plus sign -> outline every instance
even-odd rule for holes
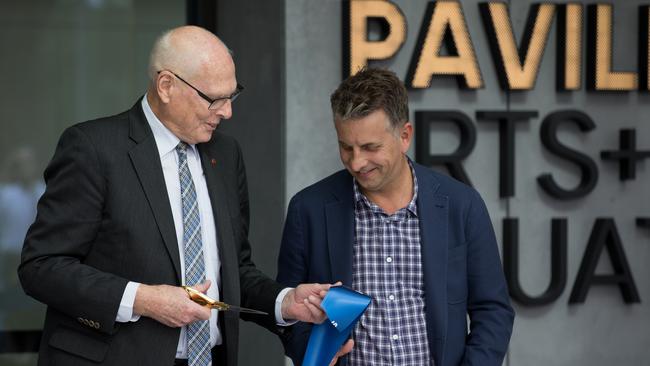
[[[619,137],[619,150],[607,151],[601,151],[601,159],[606,160],[619,160],[619,165],[620,181],[636,179],[636,163],[642,159],[650,157],[650,150],[641,151],[636,149],[636,133],[635,129],[621,129]]]
[[[650,217],[637,217],[636,220],[636,225],[641,228],[650,229]]]
[[[645,229],[647,233],[649,230],[650,232],[650,217],[637,217],[636,220],[636,225],[638,228]]]

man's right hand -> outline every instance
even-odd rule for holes
[[[134,305],[134,314],[149,317],[161,323],[171,327],[181,327],[196,321],[209,319],[211,312],[209,308],[198,305],[190,299],[186,291],[181,287],[165,285],[150,285],[140,284],[136,293]],[[192,287],[203,293],[207,291],[211,284],[209,280],[205,282]]]

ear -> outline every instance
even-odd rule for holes
[[[170,102],[173,91],[173,77],[169,72],[165,71],[160,71],[157,75],[155,82],[156,90],[158,94],[159,98],[162,102],[162,103],[166,104]]]
[[[413,134],[413,126],[411,122],[407,121],[400,129],[399,137],[401,146],[401,149],[402,153],[406,153],[408,150],[410,146],[412,140]]]

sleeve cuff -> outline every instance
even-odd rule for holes
[[[140,315],[133,315],[133,308],[138,287],[139,287],[140,283],[134,282],[129,281],[125,289],[121,300],[116,319],[116,322],[120,322],[124,323],[129,322],[134,322],[140,319]]]
[[[276,298],[275,305],[275,316],[276,322],[278,326],[289,326],[297,323],[297,320],[288,321],[288,322],[283,319],[282,314],[282,304],[284,299],[289,291],[293,290],[293,288],[285,288],[280,292]]]

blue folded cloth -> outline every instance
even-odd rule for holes
[[[348,337],[359,319],[371,302],[371,297],[342,286],[331,287],[322,302],[321,306],[329,318],[322,323],[313,327],[311,333],[305,356],[303,360],[303,366],[319,366],[328,365],[339,349]]]

